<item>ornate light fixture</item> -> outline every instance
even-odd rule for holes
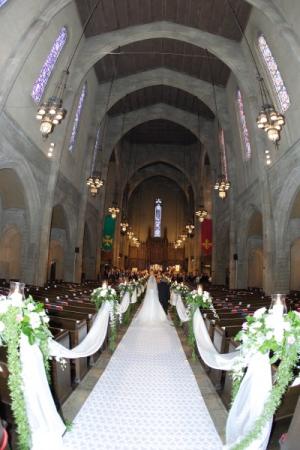
[[[134,235],[134,233],[132,231],[128,231],[127,234],[130,241],[133,237]]]
[[[227,196],[227,192],[230,188],[231,184],[228,179],[227,172],[226,151],[223,128],[221,128],[218,116],[218,109],[216,95],[216,91],[213,74],[212,68],[210,62],[209,63],[210,73],[213,92],[214,103],[218,129],[218,145],[220,157],[219,159],[220,169],[220,174],[213,188],[218,191],[219,197],[224,200]],[[209,58],[208,51],[207,53],[208,61],[210,61]]]
[[[65,70],[63,70],[62,75],[54,91],[53,95],[51,95],[47,101],[42,103],[38,108],[36,116],[37,120],[41,121],[40,128],[41,133],[43,138],[47,138],[53,131],[56,125],[60,124],[66,115],[67,111],[63,106],[63,98],[66,87],[67,81],[69,74],[69,70],[77,50],[87,28],[95,11],[99,5],[101,0],[99,0],[92,9],[85,23],[81,34],[72,54]]]
[[[222,175],[221,175],[217,181],[214,186],[214,189],[218,191],[218,194],[221,199],[225,199],[228,191],[230,187],[230,183],[227,179],[227,178]]]
[[[231,10],[239,30],[243,37],[245,41],[249,51],[252,60],[256,70],[260,93],[261,97],[261,101],[262,105],[261,110],[256,120],[258,128],[264,130],[267,134],[268,138],[275,144],[279,144],[278,143],[281,137],[281,133],[282,129],[285,124],[285,116],[277,111],[272,101],[271,96],[268,90],[263,77],[260,72],[250,45],[246,35],[245,34],[235,10],[231,4],[230,0],[227,0],[227,4],[228,4]]]
[[[203,205],[201,205],[195,212],[195,214],[198,218],[199,222],[201,223],[205,220],[208,215],[208,213],[206,209],[205,209]]]
[[[129,226],[128,222],[124,219],[123,220],[120,224],[121,230],[121,231],[122,234],[126,234],[127,229]]]
[[[36,116],[36,119],[41,121],[40,128],[41,133],[44,138],[47,138],[49,134],[53,131],[55,126],[59,124],[64,118],[66,114],[66,111],[63,107],[63,101],[62,97],[65,90],[67,79],[69,73],[68,69],[62,72],[63,74],[61,79],[57,85],[54,93],[46,102],[39,106]]]
[[[92,196],[94,197],[98,194],[98,190],[103,186],[103,181],[99,176],[93,175],[95,176],[90,176],[86,181],[86,183]]]
[[[108,212],[110,213],[111,217],[115,219],[120,212],[120,209],[115,205],[111,206],[113,207],[108,208]]]
[[[200,204],[199,208],[195,211],[195,215],[197,216],[200,223],[201,223],[206,219],[208,215],[208,211],[205,209],[204,204],[204,200],[203,202],[204,197],[203,192],[203,186],[201,186],[200,197]]]
[[[191,224],[187,224],[185,228],[186,228],[188,235],[188,237],[192,237],[193,231],[195,227],[194,225],[190,223]]]
[[[185,231],[180,235],[180,240],[181,238],[183,242],[187,239],[187,235]]]
[[[281,114],[276,111],[273,104],[271,103],[269,94],[265,85],[264,81],[261,76],[259,80],[260,85],[260,89],[262,97],[262,109],[257,117],[256,121],[258,128],[264,130],[267,134],[268,138],[275,144],[279,141],[281,137],[281,133],[282,129],[285,124],[285,117]]]

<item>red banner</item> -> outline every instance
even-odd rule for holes
[[[210,219],[206,219],[202,222],[201,227],[201,247],[204,254],[205,255],[211,255],[212,251],[212,220]]]

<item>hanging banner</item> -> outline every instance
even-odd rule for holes
[[[201,247],[204,254],[205,255],[211,255],[212,253],[212,220],[210,219],[206,219],[202,222],[201,227]]]
[[[105,216],[105,217],[103,229],[102,240],[102,250],[107,252],[112,251],[113,247],[113,243],[115,230],[115,226],[116,220],[109,215]]]

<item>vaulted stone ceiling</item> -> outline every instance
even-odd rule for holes
[[[240,40],[241,34],[234,22],[231,11],[228,7],[226,0],[118,0],[103,0],[96,12],[86,33],[87,37],[131,26],[165,20],[187,26],[196,28],[231,39]],[[245,27],[250,13],[251,8],[249,4],[242,0],[231,0],[232,4],[237,14],[243,28]],[[83,23],[84,23],[96,0],[76,0],[79,12]]]
[[[213,35],[236,42],[240,41],[242,36],[226,0],[102,0],[95,12],[84,34],[88,38],[132,27],[153,23],[173,23]],[[220,59],[206,50],[190,43],[171,38],[153,37],[149,39],[145,39],[115,48],[111,53],[99,55],[99,60],[94,66],[99,84],[113,82],[117,79],[159,68],[167,68],[176,73],[187,74],[195,80],[199,79],[209,83],[213,81],[218,86],[225,87],[230,74],[230,68]],[[178,109],[212,120],[214,116],[209,108],[195,96],[183,90],[168,86],[164,81],[159,84],[138,89],[117,102],[109,111],[110,116],[120,115],[156,104],[166,104]],[[196,139],[182,127],[163,120],[154,120],[133,129],[126,137],[129,141],[141,143],[169,143],[190,144]],[[251,6],[245,0],[230,0],[243,29],[246,25],[251,11]],[[87,19],[97,0],[75,0],[83,25]]]
[[[151,105],[159,103],[165,103],[183,110],[198,114],[208,119],[213,119],[214,115],[210,109],[201,101],[196,97],[183,90],[169,86],[157,85],[137,90],[123,98],[112,107],[109,112],[111,116],[125,113]]]
[[[161,120],[152,120],[144,123],[132,129],[125,137],[129,141],[132,143],[141,144],[147,143],[154,144],[173,145],[171,144],[186,145],[190,145],[196,143],[197,141],[196,137],[192,133],[182,126],[177,124],[170,121],[159,119]]]
[[[159,38],[155,39],[148,39],[121,47],[115,50],[115,54],[111,54],[104,57],[94,66],[100,83],[109,81],[115,78],[122,77],[137,73],[142,71],[154,69],[158,67],[163,67],[190,75],[205,81],[211,82],[211,71],[216,85],[225,86],[231,70],[220,60],[205,50],[194,45],[173,39]]]

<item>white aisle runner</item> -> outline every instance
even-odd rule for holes
[[[210,417],[191,369],[185,355],[175,329],[168,322],[145,327],[134,320],[116,350],[103,374],[75,419],[72,431],[65,435],[64,442],[67,449],[78,450],[217,450],[222,448],[221,441]]]

